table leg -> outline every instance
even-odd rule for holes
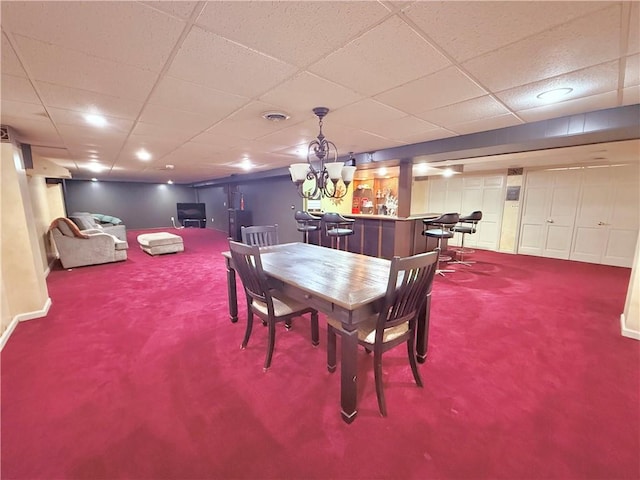
[[[425,307],[418,317],[417,324],[416,353],[418,363],[425,363],[427,355],[428,346],[429,324],[430,309],[431,295],[429,294],[425,303]]]
[[[236,286],[236,279],[235,270],[231,267],[229,259],[227,261],[227,276],[228,298],[228,306],[230,318],[231,322],[236,323],[238,320],[237,291]]]
[[[342,354],[341,365],[341,413],[343,420],[347,423],[351,423],[355,420],[357,413],[357,351],[358,347],[357,334],[357,330],[353,330],[343,333],[341,341]],[[345,328],[356,328],[352,326],[344,326]]]

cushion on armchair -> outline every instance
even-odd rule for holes
[[[64,217],[56,218],[49,226],[49,231],[57,227],[64,236],[82,238],[89,238],[89,235],[82,233],[76,224],[68,218]]]

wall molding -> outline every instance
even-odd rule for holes
[[[8,340],[11,335],[19,322],[24,321],[45,317],[46,317],[50,308],[52,304],[50,297],[48,297],[42,309],[36,311],[28,312],[16,315],[12,320],[5,331],[4,331],[0,337],[0,350],[1,352]]]
[[[623,312],[620,316],[621,330],[621,335],[625,337],[630,338],[637,340],[640,340],[640,331],[635,330],[626,328],[625,323],[625,316]]]

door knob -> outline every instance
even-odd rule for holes
[[[597,225],[602,226],[607,225],[607,224],[601,221],[597,223],[599,224]]]
[[[547,219],[546,222],[549,223],[554,223],[554,220],[552,219]]]

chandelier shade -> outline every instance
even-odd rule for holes
[[[309,199],[316,199],[321,197],[336,198],[341,198],[345,196],[349,185],[353,180],[356,168],[355,166],[344,166],[344,162],[337,162],[338,152],[334,143],[326,139],[322,131],[323,119],[330,110],[325,107],[315,107],[312,112],[319,118],[319,135],[309,143],[307,150],[307,162],[291,164],[289,169],[292,180],[297,187],[301,197]],[[311,187],[305,190],[305,182],[311,182]],[[340,180],[345,185],[344,189],[339,188]],[[312,161],[316,162],[319,168],[314,168]]]

